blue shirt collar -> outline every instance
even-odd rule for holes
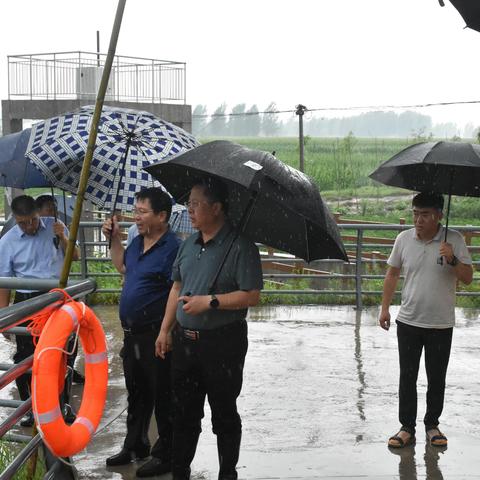
[[[176,236],[169,226],[168,225],[168,229],[165,232],[159,239],[146,253],[150,252],[151,250],[163,245],[167,242],[168,238],[172,235]],[[143,255],[144,254],[143,249],[144,251],[144,237],[141,235],[139,235],[133,239],[132,242],[136,241],[139,253]]]

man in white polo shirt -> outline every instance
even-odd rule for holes
[[[428,380],[427,407],[424,422],[428,441],[435,446],[447,446],[447,438],[438,428],[444,402],[445,381],[450,352],[453,327],[455,323],[455,293],[457,280],[469,285],[473,278],[472,262],[463,238],[459,232],[449,229],[446,243],[444,227],[440,224],[444,201],[441,195],[423,192],[412,199],[413,215],[415,228],[401,232],[397,237],[387,264],[388,268],[384,282],[381,312],[379,322],[383,329],[388,330],[390,326],[390,307],[402,269],[404,277],[400,310],[396,319],[400,369],[399,400],[399,419],[401,426],[400,431],[389,439],[388,445],[395,448],[407,446],[415,442],[415,433],[417,410],[417,379],[421,354],[425,349],[425,366]]]

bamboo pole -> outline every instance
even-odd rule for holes
[[[68,243],[62,270],[59,281],[59,287],[64,288],[67,284],[77,237],[82,209],[83,199],[87,186],[91,163],[95,147],[99,122],[104,102],[112,65],[114,58],[126,0],[119,0],[114,23],[112,30],[108,52],[96,100],[92,123],[88,141],[87,150],[83,164],[77,193],[77,197],[73,214]]]

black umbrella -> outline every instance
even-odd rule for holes
[[[477,31],[480,31],[480,2],[477,0],[449,0],[452,4],[458,11],[460,13],[466,24],[466,26]],[[443,0],[439,0],[440,6],[444,6]]]
[[[202,178],[214,177],[225,182],[229,190],[229,219],[238,230],[243,232],[253,240],[290,253],[309,261],[324,258],[348,259],[336,224],[321,197],[317,186],[301,172],[286,165],[267,152],[250,149],[228,141],[213,141],[177,156],[159,162],[145,169],[154,177],[160,181],[177,200],[186,200],[194,182]]]
[[[445,241],[447,237],[449,213],[450,209],[451,195],[469,196],[480,197],[480,145],[456,142],[441,142],[425,142],[409,146],[380,165],[374,172],[370,174],[370,178],[386,185],[395,186],[415,191],[426,191],[448,195],[446,220]]]

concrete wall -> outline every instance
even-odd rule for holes
[[[65,113],[74,111],[82,106],[95,104],[95,100],[82,100],[77,99],[73,100],[2,100],[2,122],[3,134],[13,133],[22,129],[22,119],[42,120]],[[105,105],[116,107],[128,108],[147,111],[152,113],[167,121],[179,126],[187,131],[191,132],[192,124],[191,105],[161,104],[105,101]]]

